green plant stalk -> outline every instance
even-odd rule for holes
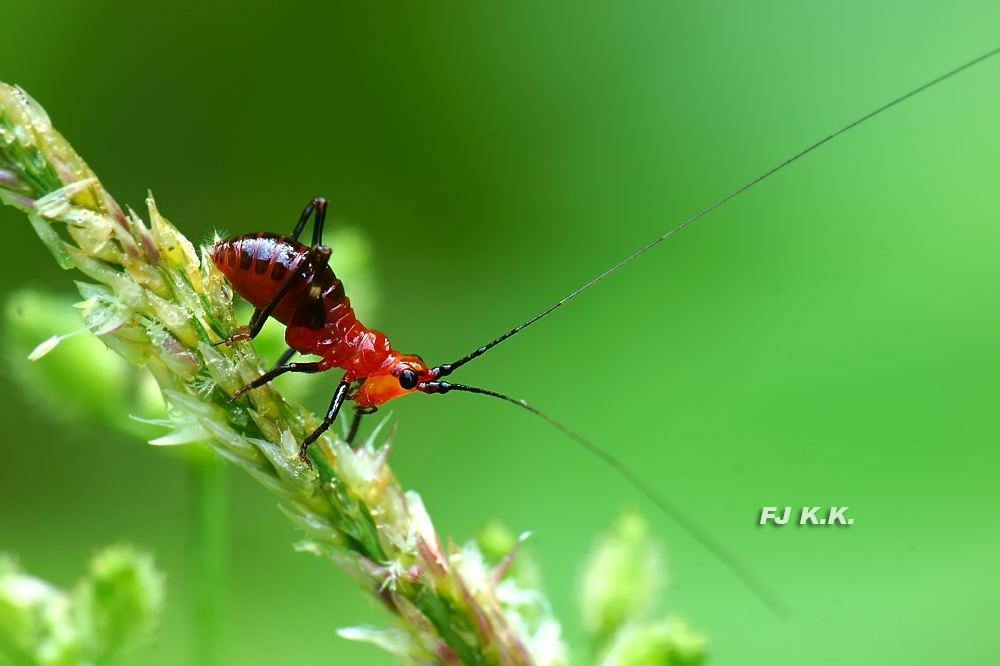
[[[227,468],[221,459],[213,457],[193,461],[191,465],[194,503],[193,512],[196,516],[194,531],[197,570],[193,619],[195,624],[195,663],[199,666],[212,666],[220,662],[219,637],[220,633],[228,554],[227,489]]]
[[[297,459],[298,444],[319,420],[300,406],[288,403],[268,385],[230,405],[232,392],[261,375],[260,363],[251,343],[239,343],[230,348],[210,346],[236,329],[231,290],[211,260],[201,261],[193,246],[160,215],[151,197],[148,201],[149,227],[131,210],[123,211],[49,121],[47,114],[22,90],[0,83],[0,199],[26,213],[34,229],[63,269],[77,268],[93,282],[79,283],[85,323],[107,346],[137,366],[148,367],[157,381],[167,404],[171,432],[155,443],[204,442],[227,460],[247,471],[282,499],[285,514],[311,536],[303,549],[328,556],[396,617],[398,628],[382,631],[359,629],[342,631],[344,636],[375,642],[410,664],[458,663],[462,661],[509,666],[566,663],[559,629],[539,591],[497,595],[507,564],[488,570],[473,566],[467,551],[442,545],[417,493],[403,490],[386,463],[390,443],[376,448],[373,436],[355,451],[332,435],[323,436],[310,450],[312,471]]]

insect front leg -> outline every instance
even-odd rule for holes
[[[351,384],[353,379],[346,375],[341,381],[336,390],[327,413],[322,424],[318,427],[308,436],[303,441],[300,448],[299,456],[301,461],[311,468],[313,464],[308,460],[307,453],[308,447],[326,431],[334,421],[348,395]]]

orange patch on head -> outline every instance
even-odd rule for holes
[[[434,377],[423,361],[415,356],[401,356],[379,373],[366,378],[353,397],[354,402],[360,407],[377,407],[393,399],[416,391],[418,383],[432,380]]]

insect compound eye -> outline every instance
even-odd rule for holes
[[[413,369],[405,368],[401,373],[399,377],[399,382],[402,389],[407,390],[412,390],[418,385],[418,378],[417,373],[412,370]]]

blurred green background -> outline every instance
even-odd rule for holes
[[[996,525],[1000,380],[1000,60],[963,74],[850,133],[722,208],[461,373],[461,381],[521,396],[619,455],[739,553],[792,609],[787,622],[770,615],[722,565],[608,469],[537,418],[477,396],[413,397],[391,405],[400,429],[391,461],[403,483],[420,490],[440,532],[465,541],[490,516],[535,534],[530,542],[570,641],[580,637],[574,601],[577,570],[593,539],[627,503],[639,507],[669,546],[672,582],[663,604],[709,634],[715,664],[983,663],[997,653],[1000,538]],[[998,44],[998,2],[547,3],[281,3],[255,9],[246,4],[4,1],[0,79],[27,88],[121,203],[140,208],[150,187],[163,213],[194,241],[224,232],[287,231],[310,196],[331,198],[333,218],[363,229],[371,242],[380,305],[374,322],[399,348],[438,363],[456,358],[540,310],[666,229],[833,129]],[[78,576],[95,547],[124,538],[153,550],[168,575],[168,612],[153,644],[137,652],[131,664],[185,664],[191,649],[190,480],[181,460],[121,435],[50,418],[3,373],[0,548],[17,552],[28,570],[66,586]],[[222,640],[225,664],[389,664],[378,650],[335,637],[339,626],[384,620],[331,563],[291,551],[298,535],[258,484],[234,473],[230,487],[232,556]],[[21,214],[3,208],[5,293],[28,284],[70,294],[76,275],[60,272]],[[757,527],[762,506],[849,506],[847,528]],[[324,408],[337,377],[329,376],[309,404]]]

